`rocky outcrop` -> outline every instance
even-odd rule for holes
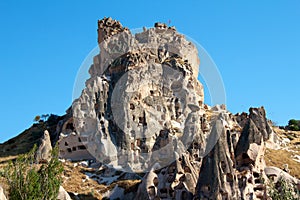
[[[98,22],[100,54],[94,58],[94,63],[89,70],[91,77],[87,82],[80,98],[73,102],[73,111],[74,125],[79,136],[88,139],[87,148],[91,154],[104,163],[119,167],[129,171],[147,171],[157,162],[164,166],[168,165],[176,159],[177,154],[181,154],[192,143],[193,137],[202,137],[202,142],[205,142],[204,137],[200,132],[200,120],[203,114],[203,86],[197,81],[199,60],[195,46],[174,30],[165,26],[158,26],[133,35],[118,23],[108,18]],[[111,31],[114,26],[118,27],[116,31]]]
[[[198,69],[200,61],[196,47],[183,36],[176,31],[174,27],[169,27],[162,23],[156,23],[154,28],[144,29],[140,33],[133,34],[119,22],[110,18],[106,18],[98,21],[98,41],[101,52],[94,57],[93,64],[89,69],[90,77],[86,82],[86,87],[79,98],[72,104],[73,116],[64,124],[71,124],[68,137],[60,140],[60,145],[71,140],[70,135],[84,144],[90,154],[104,166],[114,169],[137,173],[146,172],[135,194],[135,199],[267,199],[266,184],[268,180],[265,170],[264,154],[267,142],[271,139],[273,132],[268,122],[264,108],[250,108],[249,114],[245,113],[234,115],[227,110],[225,105],[210,107],[204,104],[203,86],[198,80]],[[116,186],[113,191],[107,191],[105,197],[125,197],[124,190]]]
[[[37,163],[49,162],[51,160],[52,156],[51,154],[52,150],[51,142],[49,133],[46,129],[44,132],[43,138],[41,139],[41,143],[37,150],[36,155],[36,159]]]
[[[239,199],[238,181],[234,165],[235,160],[233,159],[232,154],[230,135],[226,132],[221,121],[217,120],[213,127],[212,131],[217,131],[221,133],[220,137],[217,143],[214,147],[212,151],[203,159],[199,177],[196,190],[197,192],[196,196],[200,199]]]

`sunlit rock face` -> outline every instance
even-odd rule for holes
[[[98,21],[98,26],[100,54],[94,58],[94,63],[89,70],[91,78],[86,81],[86,88],[82,91],[82,95],[73,104],[74,123],[78,134],[83,137],[88,137],[87,148],[99,161],[130,171],[147,171],[156,163],[165,166],[172,162],[187,149],[192,142],[194,137],[201,138],[201,147],[205,146],[205,136],[202,132],[201,121],[204,113],[203,104],[203,85],[197,81],[199,63],[198,52],[194,45],[186,39],[173,28],[157,23],[154,28],[146,29],[139,33],[133,34],[118,22],[109,18]],[[198,156],[204,152],[204,148],[199,148]]]
[[[86,86],[79,98],[73,102],[72,133],[79,137],[91,155],[103,164],[112,168],[129,172],[146,172],[137,191],[126,197],[138,199],[262,199],[267,198],[265,180],[268,180],[264,171],[265,167],[264,158],[265,144],[273,132],[267,120],[264,108],[250,108],[250,114],[245,113],[234,115],[227,110],[225,105],[211,107],[204,104],[203,85],[197,80],[200,61],[196,47],[183,36],[176,31],[174,27],[169,27],[161,23],[156,23],[154,27],[134,34],[124,27],[117,21],[110,18],[105,18],[98,21],[98,41],[101,53],[94,57],[93,64],[89,69],[90,77],[86,82]]]

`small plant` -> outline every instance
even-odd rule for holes
[[[268,193],[272,200],[297,200],[300,198],[299,193],[299,192],[296,187],[293,186],[289,181],[284,179],[285,178],[280,177],[276,183],[273,181],[270,182],[268,186]]]
[[[46,164],[39,165],[34,163],[35,161],[35,154],[37,149],[36,144],[29,153],[20,156],[13,162],[11,161],[0,173],[1,177],[2,176],[6,179],[9,186],[9,196],[11,200],[31,200],[35,199],[42,200],[51,200],[57,199],[59,188],[61,184],[61,173],[63,172],[63,168],[61,163],[58,159],[58,147],[54,148],[52,152],[52,159]]]
[[[294,131],[300,131],[300,121],[299,120],[291,119],[290,121],[289,119],[288,125],[288,129]]]

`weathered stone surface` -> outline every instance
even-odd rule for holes
[[[61,185],[59,188],[59,193],[57,199],[58,200],[71,200],[71,197],[70,196]]]
[[[36,155],[36,159],[38,163],[42,162],[46,162],[50,161],[52,156],[51,153],[52,149],[50,137],[49,133],[46,129],[44,132],[43,138],[41,139],[41,143],[37,150]]]
[[[73,116],[62,123],[62,136],[68,135],[60,140],[60,148],[64,151],[68,151],[65,143],[71,143],[78,147],[78,138],[84,144],[91,155],[101,162],[100,166],[106,166],[103,173],[114,178],[109,179],[110,183],[114,180],[116,169],[134,172],[147,171],[137,190],[126,196],[123,189],[117,186],[111,191],[107,191],[104,196],[133,199],[157,199],[267,199],[266,188],[269,171],[265,169],[264,154],[267,142],[272,139],[273,131],[267,120],[264,108],[250,108],[249,114],[245,113],[234,115],[226,110],[226,105],[217,105],[212,107],[204,105],[203,86],[197,79],[199,63],[198,52],[194,45],[188,41],[173,28],[161,23],[156,23],[154,28],[146,29],[134,35],[118,22],[109,18],[98,21],[98,40],[101,51],[94,59],[93,65],[89,69],[90,77],[86,82],[86,87],[79,98],[73,102]],[[122,178],[135,179],[134,173],[125,173]],[[79,158],[84,156],[77,151],[71,153]],[[66,157],[67,153],[60,156]]]
[[[89,160],[94,160],[94,157],[90,154],[85,145],[86,145],[87,139],[84,137],[80,137],[76,132],[72,132],[68,133],[64,131],[63,131],[60,136],[58,143],[60,151],[59,152],[59,157],[62,158],[66,159],[70,159],[74,161]]]
[[[212,151],[203,159],[199,177],[197,187],[197,192],[196,196],[200,199],[239,199],[239,194],[237,177],[235,172],[234,165],[234,160],[232,160],[232,156],[229,147],[232,144],[228,144],[228,139],[224,128],[221,120],[217,120],[213,127],[212,131],[217,131],[221,133],[221,135],[217,143],[214,147]]]
[[[7,200],[6,196],[4,194],[3,189],[0,185],[0,200]]]
[[[110,19],[105,19],[100,21],[98,29],[100,39],[99,44],[101,50],[99,55],[95,57],[94,63],[89,70],[91,77],[87,82],[80,98],[73,102],[73,109],[74,123],[77,133],[82,137],[88,138],[88,150],[98,159],[105,163],[121,167],[126,170],[138,171],[151,168],[157,161],[165,166],[174,161],[177,154],[181,154],[192,141],[194,136],[201,137],[203,144],[205,136],[198,132],[202,130],[198,122],[203,114],[203,86],[197,81],[199,61],[197,49],[181,35],[174,30],[158,24],[156,28],[151,28],[140,33],[133,35],[120,25],[115,25],[118,27],[116,31],[112,31],[111,23],[119,24]],[[191,128],[195,131],[190,132]]]
[[[264,170],[265,174],[269,177],[272,177],[273,181],[276,182],[278,181],[278,179],[282,178],[296,185],[300,184],[300,180],[299,180],[296,178],[292,176],[286,172],[276,167],[266,167]]]

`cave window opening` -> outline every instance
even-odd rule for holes
[[[157,111],[161,111],[161,108],[158,104],[157,107]]]
[[[260,175],[258,174],[260,173],[254,172],[253,175],[255,178],[259,178]]]
[[[232,174],[228,173],[227,172],[226,177],[227,182],[233,182],[233,178],[234,179]]]
[[[74,129],[73,123],[68,123],[66,127],[66,129],[69,129],[73,131]]]
[[[130,109],[133,110],[135,109],[135,107],[133,103],[130,103]]]
[[[157,187],[159,182],[157,177],[154,177],[153,182],[153,184]]]
[[[81,145],[77,147],[79,148],[77,149],[81,150],[85,150],[87,148],[83,145]]]
[[[141,145],[141,141],[142,140],[138,139],[136,141],[137,146],[140,146]]]

